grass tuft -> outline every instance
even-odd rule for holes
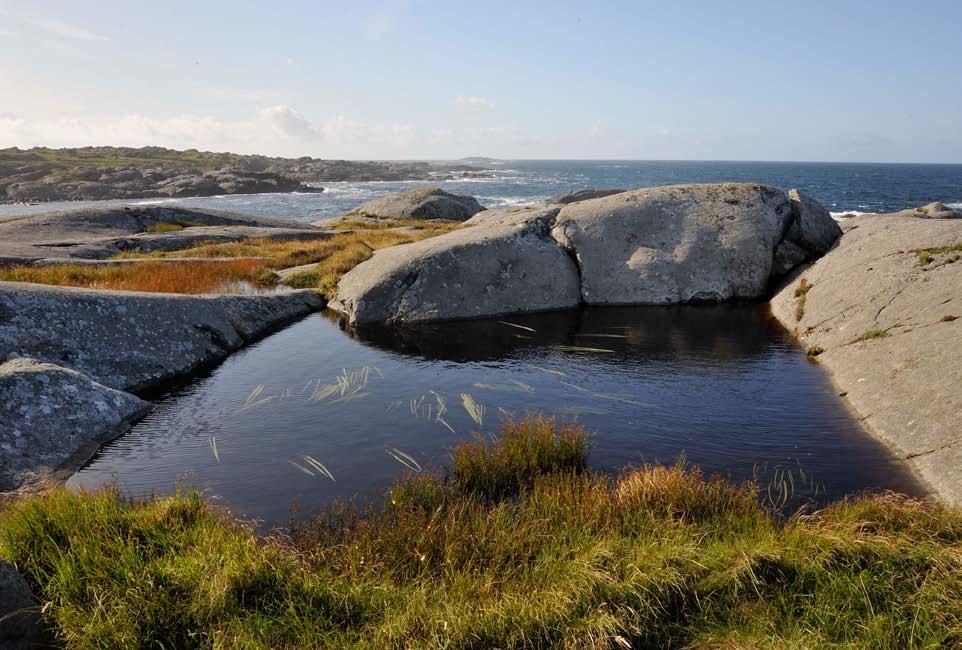
[[[798,300],[795,311],[795,317],[796,321],[801,321],[804,316],[806,307],[807,295],[814,285],[808,282],[807,278],[802,278],[794,292],[794,297]]]
[[[137,502],[111,490],[80,494],[59,488],[11,502],[0,515],[0,556],[14,563],[34,588],[60,644],[68,647],[423,648],[915,648],[958,647],[962,636],[962,512],[890,494],[849,498],[815,513],[777,516],[759,505],[756,485],[734,485],[684,466],[645,466],[611,477],[584,469],[588,438],[579,427],[532,416],[505,424],[498,442],[464,446],[455,451],[455,471],[448,478],[425,472],[398,481],[382,504],[335,504],[282,536],[260,537],[249,527],[229,520],[194,491]]]
[[[854,343],[883,338],[889,336],[888,330],[875,329],[871,329],[864,332],[858,337],[852,341]]]

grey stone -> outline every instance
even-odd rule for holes
[[[103,259],[127,251],[180,250],[208,241],[221,242],[236,241],[251,237],[260,237],[281,239],[330,237],[329,233],[296,221],[266,217],[256,217],[226,212],[163,207],[118,207],[112,208],[52,212],[0,221],[0,258],[8,263],[26,263],[47,258]],[[160,233],[145,232],[150,226],[166,223],[195,224],[180,231]]]
[[[792,217],[790,202],[782,191],[756,184],[701,184],[660,187],[633,191],[565,206],[559,213],[551,234],[577,258],[581,273],[582,300],[589,304],[665,304],[727,300],[731,298],[754,298],[764,295],[768,288],[775,250]]]
[[[26,581],[13,566],[0,558],[0,650],[26,650],[35,646],[42,638],[40,623],[39,607]]]
[[[801,264],[808,261],[810,253],[788,239],[784,239],[775,249],[771,274],[773,278],[779,278],[784,276]]]
[[[827,253],[842,234],[840,227],[827,210],[813,198],[797,189],[791,189],[788,194],[792,205],[792,212],[793,220],[786,235],[787,239],[808,251],[813,258]]]
[[[962,221],[890,216],[866,215],[844,221],[844,234],[835,248],[803,272],[796,274],[771,300],[773,314],[788,328],[795,331],[802,346],[819,346],[825,350],[816,359],[829,371],[837,387],[871,433],[890,446],[896,456],[905,459],[945,502],[962,506],[962,429],[959,425],[962,398],[962,250],[933,253],[931,261],[923,266],[915,249],[950,247],[962,244]],[[795,293],[803,278],[809,286],[802,307]],[[866,332],[885,332],[885,336],[860,340]]]
[[[403,191],[370,201],[348,212],[347,216],[360,216],[387,219],[435,219],[457,221],[464,221],[485,209],[474,198],[466,195],[453,194],[437,188],[417,188]]]
[[[23,484],[61,475],[63,471],[71,472],[83,464],[101,444],[124,433],[131,423],[149,410],[150,404],[133,395],[109,388],[76,371],[26,358],[14,358],[0,365],[0,393],[4,398],[0,403],[0,490],[13,489]]]
[[[623,189],[584,189],[560,193],[552,196],[544,201],[548,204],[558,204],[565,205],[582,201],[606,197],[628,191]]]
[[[217,361],[254,339],[289,321],[322,308],[323,300],[315,291],[307,290],[256,296],[198,296],[93,290],[7,282],[0,282],[0,359],[11,355],[31,357],[76,370],[111,388],[136,392],[191,372],[202,365]]]
[[[888,213],[882,216],[910,217],[932,219],[962,219],[962,212],[953,209],[940,202],[933,202],[923,206],[892,213]]]
[[[345,275],[339,283],[335,300],[329,306],[347,315],[352,324],[383,322],[399,324],[423,321],[473,318],[509,313],[542,311],[572,307],[579,303],[577,268],[574,263],[549,235],[550,222],[558,208],[502,211],[488,222],[415,243],[383,249]]]

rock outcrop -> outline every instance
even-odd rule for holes
[[[29,263],[67,258],[88,259],[103,259],[127,251],[143,252],[180,250],[205,242],[230,242],[253,237],[277,239],[305,239],[330,237],[330,233],[293,220],[251,216],[227,212],[164,207],[120,207],[44,213],[0,222],[0,263]],[[182,229],[169,232],[153,232],[159,225]]]
[[[71,472],[84,463],[101,444],[124,433],[131,423],[149,410],[150,404],[133,395],[107,387],[76,371],[26,358],[14,358],[0,365],[0,449],[0,491],[56,476],[63,471]]]
[[[579,301],[577,269],[573,261],[550,236],[549,225],[558,208],[491,210],[482,224],[418,242],[381,250],[342,278],[332,308],[348,315],[352,324],[384,322],[399,324],[423,321],[472,318],[515,312],[541,311],[574,307]]]
[[[558,309],[576,304],[667,304],[693,302],[715,302],[736,298],[757,298],[766,294],[773,280],[828,248],[838,227],[827,212],[803,194],[793,193],[795,204],[780,190],[753,184],[705,184],[650,188],[562,205],[542,205],[482,212],[464,223],[471,227],[418,243],[380,252],[344,276],[331,307],[345,313],[352,323],[421,321],[480,317],[523,311]],[[579,300],[572,299],[571,286],[576,286]],[[554,276],[555,287],[547,284]]]
[[[115,291],[102,291],[0,281],[0,360],[15,356],[34,358],[81,372],[100,384],[120,390],[136,392],[176,378],[204,365],[223,359],[231,352],[284,324],[321,308],[324,300],[314,291],[308,290],[258,296],[196,296]]]
[[[0,650],[28,650],[39,646],[42,640],[39,607],[26,581],[14,567],[4,560],[0,558]]]
[[[861,418],[868,430],[886,443],[948,502],[962,505],[962,430],[958,421],[962,408],[962,255],[962,221],[885,215],[867,215],[843,220],[844,235],[834,249],[788,282],[771,300],[772,312],[786,327],[796,332],[800,341],[831,374],[842,395]]]
[[[763,295],[768,287],[774,251],[791,222],[791,205],[783,192],[765,186],[744,184],[705,184],[651,188],[573,204],[562,208],[552,230],[554,237],[577,258],[581,271],[581,295],[587,304],[668,304],[692,302],[716,302],[734,298],[754,298]]]
[[[893,213],[887,213],[883,216],[924,218],[931,219],[962,219],[962,212],[949,207],[940,202],[933,202],[926,205]]]
[[[584,189],[560,193],[552,196],[544,201],[548,204],[559,204],[564,205],[592,199],[601,198],[626,192],[628,190],[620,189]]]
[[[466,195],[453,194],[437,188],[415,188],[396,193],[367,202],[348,212],[346,216],[353,216],[384,219],[433,219],[455,221],[465,221],[484,209],[474,198]]]

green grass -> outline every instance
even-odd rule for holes
[[[886,648],[949,648],[962,644],[962,513],[895,495],[854,497],[813,513],[780,517],[760,507],[755,485],[734,485],[683,466],[644,466],[613,477],[585,470],[586,436],[579,427],[531,418],[506,425],[498,443],[471,443],[453,450],[454,470],[447,475],[423,473],[397,482],[381,505],[336,504],[283,536],[263,537],[234,522],[192,492],[142,502],[126,499],[115,491],[76,494],[61,488],[14,502],[0,515],[0,555],[14,562],[35,588],[61,643],[72,648],[153,647],[230,648]]]
[[[888,330],[875,329],[871,329],[864,332],[858,337],[854,339],[853,343],[888,337]]]
[[[801,321],[804,316],[805,312],[807,297],[808,292],[812,289],[814,285],[808,282],[806,278],[802,278],[794,292],[794,297],[799,301],[796,303],[795,316],[796,321]]]
[[[962,242],[948,246],[928,248],[913,249],[912,252],[916,253],[921,266],[926,266],[936,259],[937,256],[945,255],[949,255],[949,262],[959,261],[960,255],[952,255],[952,253],[962,253]]]
[[[805,352],[807,357],[813,358],[818,356],[825,352],[824,346],[816,345],[811,345],[807,347]]]

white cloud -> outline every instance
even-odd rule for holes
[[[484,97],[464,96],[459,95],[455,100],[456,105],[460,110],[471,111],[489,111],[495,109],[495,104]]]
[[[80,26],[69,23],[47,16],[43,16],[0,8],[0,16],[33,30],[40,32],[48,36],[75,40],[92,41],[101,41],[108,40],[106,37]],[[9,33],[9,29],[4,29],[4,32]]]
[[[290,138],[316,139],[321,133],[302,115],[287,105],[278,105],[263,109],[259,113],[260,117],[267,121],[278,134]]]
[[[395,21],[393,17],[385,14],[370,16],[365,26],[365,34],[372,40],[379,40],[394,29],[395,25]]]

